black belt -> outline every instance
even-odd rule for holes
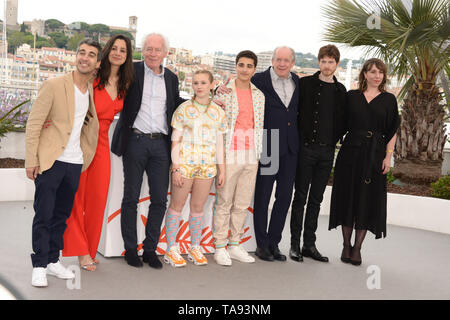
[[[166,137],[166,135],[162,133],[144,133],[139,130],[135,128],[133,128],[133,132],[137,134],[142,135],[150,139],[161,139],[165,137]]]
[[[365,153],[363,168],[363,179],[365,184],[370,184],[372,180],[372,171],[375,164],[375,157],[377,146],[378,144],[382,144],[384,149],[386,142],[386,136],[378,132],[367,130],[354,130],[356,131],[351,131],[347,134],[343,144],[343,146],[357,146],[368,145],[368,149]],[[380,168],[374,168],[376,170],[381,170],[381,166]]]

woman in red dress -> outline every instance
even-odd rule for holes
[[[102,58],[99,71],[94,82],[94,101],[100,125],[98,143],[95,156],[88,169],[81,175],[79,187],[75,199],[71,215],[67,221],[67,228],[64,234],[64,243],[63,256],[78,256],[80,265],[84,270],[94,271],[98,262],[95,258],[101,234],[102,227],[110,180],[110,152],[108,132],[115,115],[122,111],[124,98],[133,79],[132,49],[130,39],[123,35],[116,35],[109,40],[102,52]]]

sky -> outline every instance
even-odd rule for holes
[[[277,46],[286,45],[291,47],[297,52],[317,54],[319,48],[327,43],[322,41],[322,35],[326,21],[320,7],[334,0],[228,0],[224,1],[210,0],[168,0],[164,1],[120,0],[74,0],[70,1],[40,0],[19,0],[18,22],[55,18],[67,24],[77,21],[82,21],[90,24],[101,23],[112,26],[128,27],[128,16],[138,16],[137,37],[138,45],[146,34],[153,32],[161,33],[167,36],[172,47],[191,49],[194,55],[217,52],[234,53],[247,49],[257,52],[273,50]],[[359,49],[347,49],[342,45],[338,45],[343,58],[358,58],[362,55]],[[0,0],[1,4],[0,17],[4,15],[4,0]]]

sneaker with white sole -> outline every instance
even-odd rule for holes
[[[194,246],[188,253],[188,260],[192,262],[196,265],[198,266],[203,265],[207,265],[208,263],[208,261],[201,251],[200,247],[198,246]]]
[[[217,248],[214,254],[214,258],[217,264],[224,266],[230,266],[232,265],[232,261],[228,252],[226,248]]]
[[[173,267],[182,267],[186,265],[186,261],[185,260],[181,255],[177,246],[172,246],[166,253],[164,256],[164,262],[171,265]]]
[[[233,259],[237,260],[241,262],[248,263],[254,263],[255,261],[255,259],[248,254],[246,250],[241,247],[242,246],[236,245],[238,246],[229,246],[229,249],[228,249],[231,259]]]
[[[46,276],[46,268],[39,267],[41,268],[33,268],[32,275],[32,286],[37,287],[47,287],[48,285],[47,277]]]
[[[75,278],[75,274],[71,271],[66,268],[59,261],[55,263],[49,263],[47,266],[47,274],[53,276],[57,277],[57,278],[66,280]]]

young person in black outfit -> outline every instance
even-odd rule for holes
[[[294,198],[291,213],[291,241],[290,258],[299,262],[303,261],[303,256],[312,258],[317,261],[328,262],[328,258],[321,255],[315,246],[317,225],[320,207],[332,167],[336,143],[341,137],[343,122],[342,111],[344,106],[346,90],[343,84],[339,83],[334,75],[340,60],[340,53],[336,46],[328,45],[321,48],[318,56],[320,71],[311,76],[301,78],[299,84],[300,88],[299,111],[299,123],[300,149],[297,166]],[[300,240],[303,229],[303,246],[300,252]],[[304,207],[307,201],[307,205],[304,224],[303,225]]]

